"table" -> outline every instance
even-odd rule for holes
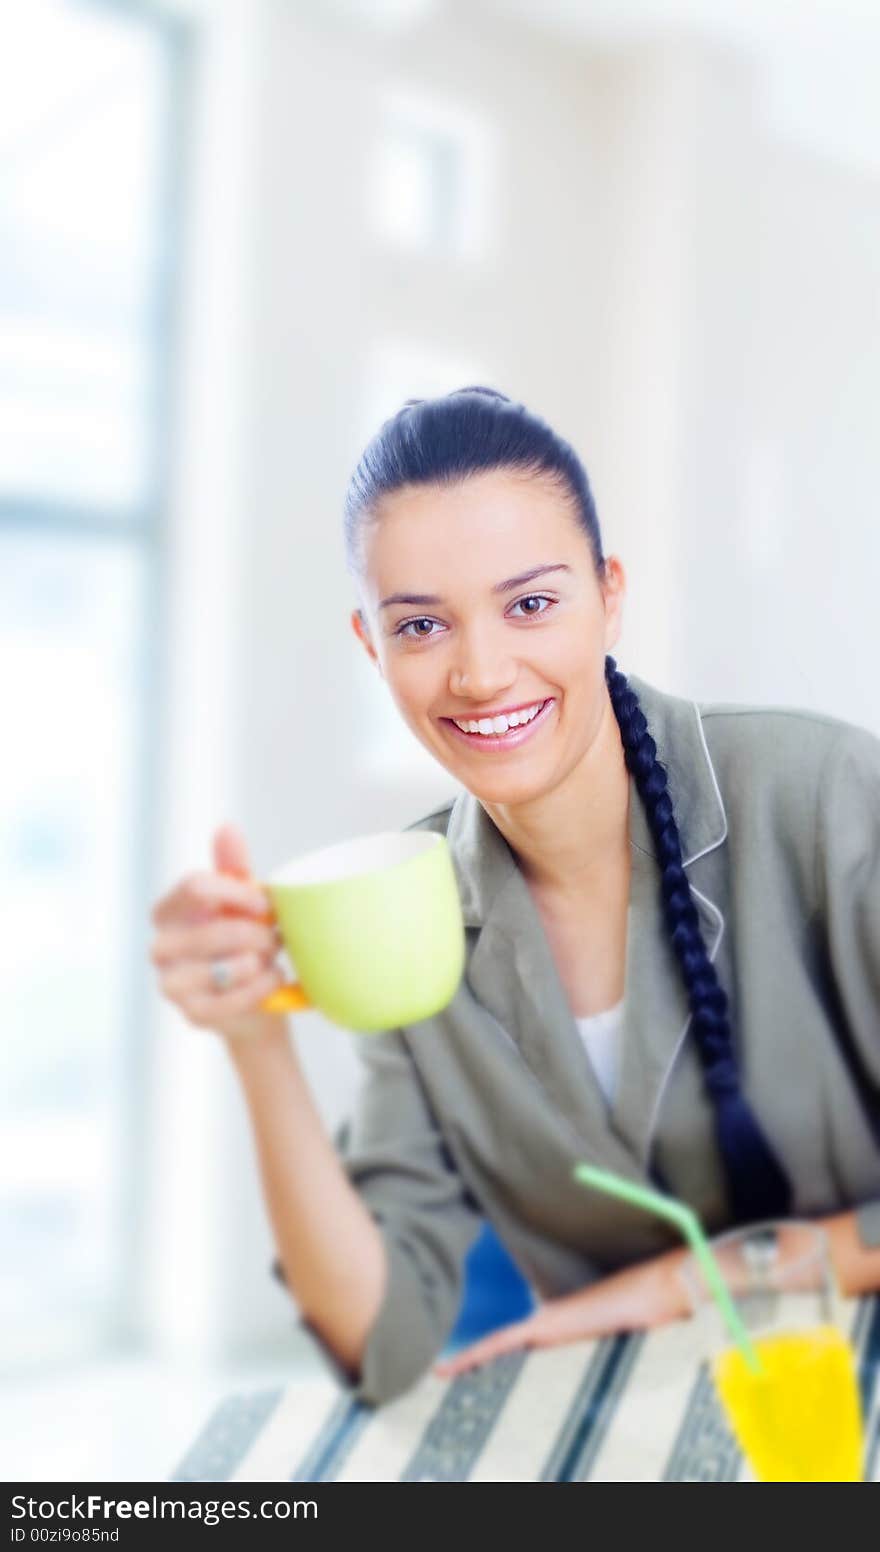
[[[170,1479],[175,1482],[470,1481],[477,1482],[754,1481],[727,1427],[716,1400],[707,1367],[697,1358],[690,1322],[680,1321],[651,1331],[511,1353],[451,1380],[428,1373],[406,1394],[378,1409],[350,1399],[330,1374],[276,1388],[228,1397],[216,1410]],[[867,1439],[867,1479],[880,1481],[880,1295],[846,1302],[844,1316],[858,1357]]]

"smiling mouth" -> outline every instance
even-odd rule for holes
[[[452,718],[439,718],[441,723],[448,731],[450,736],[486,753],[513,750],[531,739],[550,717],[556,705],[555,697],[550,697],[541,704],[541,709],[529,722],[510,728],[505,732],[484,734],[463,731]]]

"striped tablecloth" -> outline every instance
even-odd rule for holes
[[[694,1354],[694,1334],[688,1322],[677,1322],[654,1331],[514,1353],[451,1380],[428,1373],[409,1393],[378,1409],[350,1400],[329,1373],[284,1387],[230,1397],[218,1407],[170,1480],[179,1482],[600,1481],[753,1481],[720,1411],[706,1366]],[[866,1477],[880,1481],[880,1295],[846,1303],[845,1315],[858,1356],[867,1438]]]

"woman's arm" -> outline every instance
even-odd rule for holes
[[[690,1252],[683,1246],[614,1274],[569,1295],[548,1300],[523,1320],[499,1329],[434,1368],[441,1377],[450,1378],[508,1352],[527,1347],[553,1346],[662,1325],[689,1315],[689,1305],[679,1271]],[[851,1297],[880,1290],[880,1246],[869,1248],[861,1241],[856,1212],[852,1210],[817,1221],[828,1234],[830,1255],[840,1290]]]
[[[286,1031],[275,1017],[264,1039],[226,1042],[249,1110],[265,1201],[286,1282],[301,1310],[353,1378],[359,1373],[363,1353],[382,1301],[387,1272],[384,1242],[376,1223],[351,1184],[323,1124]]]
[[[690,1252],[683,1246],[613,1274],[572,1293],[547,1300],[525,1319],[493,1332],[435,1366],[435,1372],[446,1379],[507,1353],[524,1347],[556,1346],[664,1324],[688,1314],[687,1295],[678,1271]]]
[[[325,1133],[286,1035],[269,1042],[266,1053],[244,1043],[232,1053],[253,1122],[265,1196],[285,1277],[302,1308],[306,1334],[316,1339],[338,1382],[355,1398],[379,1405],[397,1397],[426,1372],[453,1327],[462,1292],[466,1254],[482,1227],[482,1214],[456,1169],[402,1032],[391,1030],[355,1038],[361,1078],[354,1110],[342,1138],[333,1142]]]
[[[844,1295],[853,1297],[880,1290],[880,1245],[867,1247],[862,1239],[856,1210],[851,1210],[819,1220],[828,1235],[832,1260],[839,1288]]]

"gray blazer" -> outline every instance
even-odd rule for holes
[[[352,1384],[307,1319],[300,1322],[351,1396],[380,1405],[406,1390],[429,1368],[446,1341],[460,1306],[463,1260],[487,1217],[539,1298],[557,1297],[679,1242],[670,1226],[574,1183],[571,1166],[583,1159],[646,1183],[656,1163],[672,1192],[692,1204],[711,1233],[732,1221],[680,971],[662,921],[658,868],[643,806],[633,783],[630,796],[631,873],[620,1078],[610,1113],[583,1046],[536,908],[509,845],[470,792],[408,827],[445,833],[458,880],[467,938],[466,972],[451,1004],[432,1019],[377,1035],[354,1035],[363,1075],[355,1112],[336,1140],[345,1169],[384,1233],[389,1273],[384,1299],[368,1340],[359,1383]],[[811,712],[702,704],[668,695],[630,675],[669,779],[687,871],[708,949],[727,993],[745,1094],[791,1176],[797,1216],[825,1215],[855,1206],[864,1243],[880,1243],[880,741],[862,729]]]

